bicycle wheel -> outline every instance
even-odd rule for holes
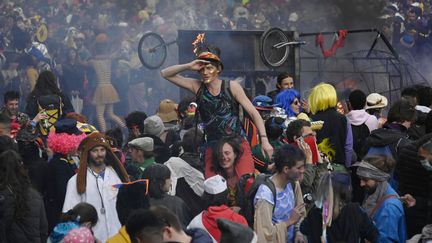
[[[138,47],[138,55],[141,62],[144,66],[150,69],[156,69],[163,65],[167,55],[167,47],[165,42],[159,34],[152,32],[143,35],[140,39]]]
[[[260,55],[262,60],[264,64],[270,68],[274,68],[279,67],[285,62],[289,54],[289,46],[284,46],[280,48],[274,46],[281,43],[289,42],[288,38],[283,31],[279,28],[271,28],[266,31],[262,34],[260,41]]]

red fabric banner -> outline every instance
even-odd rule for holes
[[[348,31],[349,30],[339,30],[337,34],[338,34],[338,37],[336,41],[334,41],[330,49],[329,50],[325,50],[324,47],[324,37],[322,34],[318,34],[316,37],[316,45],[319,45],[322,51],[324,57],[327,58],[332,56],[336,53],[337,49],[344,46],[344,44]]]

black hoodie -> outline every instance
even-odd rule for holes
[[[380,128],[373,131],[366,140],[365,145],[362,150],[362,158],[367,154],[370,148],[375,147],[382,147],[389,146],[390,151],[393,158],[397,160],[397,153],[398,147],[410,141],[407,134],[407,128],[402,125],[394,123],[389,124],[385,124],[383,128]]]
[[[424,159],[418,155],[418,150],[421,145],[432,138],[432,132],[420,138],[418,141],[413,141],[401,147],[398,152],[399,160],[395,169],[395,177],[399,184],[399,189],[398,193],[401,195],[408,193],[412,195],[416,200],[416,205],[405,209],[405,214],[406,218],[408,235],[411,236],[421,231],[422,227],[432,221],[432,172],[428,171],[421,165],[420,160]]]

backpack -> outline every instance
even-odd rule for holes
[[[255,208],[254,203],[254,199],[259,187],[263,184],[267,186],[271,191],[274,198],[275,205],[272,212],[274,212],[276,204],[276,188],[273,182],[270,178],[273,175],[267,174],[257,174],[249,173],[241,176],[236,186],[236,199],[239,204],[241,208],[239,214],[245,217],[248,223],[249,227],[253,228],[254,220]],[[295,190],[295,183],[290,182],[293,188],[293,193]]]
[[[46,114],[48,115],[48,119],[44,120],[39,123],[39,127],[40,133],[44,136],[48,135],[50,131],[54,131],[54,125],[57,120],[60,119],[63,114],[62,108],[63,108],[62,98],[57,94],[48,94],[50,95],[45,95],[41,96],[37,99],[38,111],[39,112],[43,110],[45,110]]]
[[[351,125],[352,130],[353,142],[353,149],[357,156],[357,160],[360,161],[361,159],[361,155],[362,149],[366,143],[366,139],[370,134],[370,132],[368,126],[364,123],[360,125]]]

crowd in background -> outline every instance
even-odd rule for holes
[[[431,238],[430,229],[432,211],[430,207],[432,139],[431,86],[413,86],[402,90],[401,99],[389,104],[386,97],[376,93],[366,94],[360,90],[351,90],[348,101],[348,113],[341,109],[335,88],[331,84],[321,83],[315,86],[307,99],[303,99],[293,85],[293,78],[284,73],[279,76],[275,97],[259,95],[250,102],[263,119],[265,130],[261,132],[248,114],[242,119],[240,133],[209,140],[215,133],[207,133],[200,107],[207,106],[198,97],[187,97],[178,104],[168,99],[161,100],[156,113],[152,115],[136,110],[125,117],[127,131],[119,127],[100,132],[86,121],[86,117],[67,109],[52,122],[43,109],[34,116],[19,112],[19,96],[17,91],[6,92],[0,122],[1,176],[0,182],[1,228],[0,241],[9,242],[148,242],[231,242],[240,238],[248,242],[320,242],[325,238],[330,242],[345,240],[352,242],[364,239],[374,242],[403,242],[412,237],[409,242],[425,242]],[[274,154],[268,147],[264,148],[264,139],[274,148]],[[391,107],[386,117],[381,112],[387,106]],[[44,127],[45,120],[54,125],[50,128]],[[39,76],[36,85],[47,81]],[[44,71],[41,76],[51,76],[52,72]],[[208,155],[209,145],[214,149]],[[67,107],[67,100],[62,106]]]
[[[375,1],[358,7],[359,11],[376,14],[367,19],[375,22],[362,25],[356,22],[352,23],[346,15],[356,13],[353,9],[344,5],[337,1],[322,2],[276,1],[272,5],[264,1],[200,1],[196,0],[156,1],[130,1],[126,4],[116,1],[32,1],[32,5],[22,1],[5,1],[0,4],[1,15],[0,20],[1,78],[0,90],[19,89],[23,101],[34,87],[37,74],[45,68],[53,68],[59,77],[59,86],[70,97],[77,93],[83,100],[85,113],[94,121],[90,103],[96,84],[96,73],[85,64],[95,53],[96,36],[101,33],[108,34],[109,50],[116,54],[112,63],[112,82],[122,98],[115,108],[120,115],[126,115],[127,111],[142,110],[147,112],[154,111],[159,97],[178,98],[178,90],[168,84],[161,82],[157,71],[142,68],[137,56],[138,39],[146,32],[155,32],[161,35],[166,42],[176,39],[177,29],[218,30],[263,30],[274,27],[305,32],[335,31],[339,29],[378,27],[382,30],[398,52],[402,54],[408,63],[417,63],[420,71],[427,75],[426,66],[429,62],[431,21],[429,1]],[[43,50],[40,55],[30,51],[33,41],[38,41],[37,32],[41,24],[46,24],[48,32],[44,38],[43,46],[36,44],[34,49]],[[168,56],[165,66],[177,63],[178,53],[175,48],[168,48]],[[138,91],[145,94],[145,98],[138,95]],[[318,5],[320,10],[316,11]]]
[[[217,48],[206,46],[194,61],[177,65],[177,55],[169,55],[162,72],[142,68],[137,55],[137,42],[144,33],[154,31],[167,40],[176,39],[176,29],[225,30],[263,30],[274,26],[301,31],[319,31],[330,28],[344,16],[336,0],[325,4],[319,1],[273,1],[241,1],[165,0],[129,1],[126,5],[121,1],[72,0],[68,1],[33,0],[0,2],[0,39],[1,89],[4,103],[0,117],[0,242],[163,242],[264,242],[331,242],[367,240],[373,242],[426,242],[431,239],[432,207],[432,126],[432,88],[427,84],[404,87],[399,98],[391,104],[385,95],[350,89],[346,99],[341,100],[332,84],[320,83],[311,88],[306,98],[295,88],[296,80],[288,73],[279,73],[274,91],[248,98],[237,82],[218,79],[224,68]],[[385,35],[404,57],[425,66],[428,64],[432,26],[430,1],[377,1]],[[322,5],[329,18],[307,12],[315,4]],[[164,78],[196,95],[178,99],[178,90]],[[197,71],[202,80],[179,76],[182,71]],[[323,29],[304,28],[314,23],[323,24]],[[42,24],[46,24],[49,33],[40,32]],[[48,34],[43,43],[36,42]],[[105,122],[109,118],[117,124]]]

